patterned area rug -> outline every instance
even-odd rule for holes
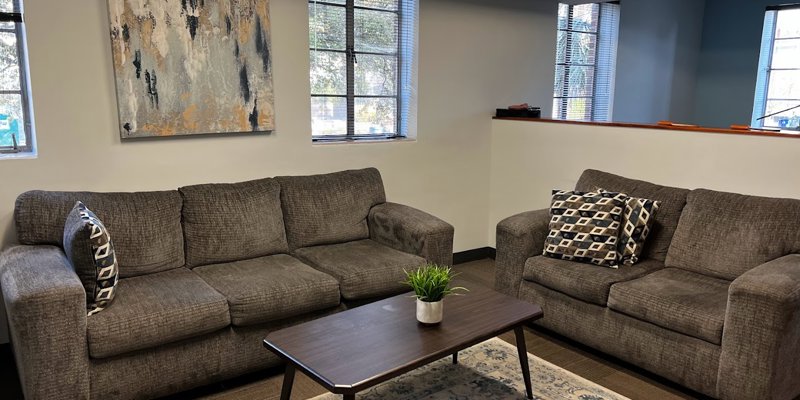
[[[498,338],[493,338],[459,353],[459,364],[453,365],[450,356],[386,382],[366,391],[359,393],[356,398],[360,400],[466,400],[489,399],[525,399],[525,388],[521,373],[516,347]],[[529,359],[535,400],[627,400],[627,398],[530,354]],[[337,400],[342,396],[329,393],[312,398],[312,400]]]

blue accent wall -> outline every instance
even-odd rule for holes
[[[695,111],[693,122],[700,125],[726,127],[732,124],[749,124],[752,114],[758,67],[762,29],[767,5],[781,4],[781,0],[707,0],[704,21],[704,27],[697,76]]]

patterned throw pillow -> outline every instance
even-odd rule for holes
[[[63,241],[65,252],[86,290],[88,315],[92,315],[106,308],[114,298],[118,276],[118,267],[112,241],[107,230],[97,216],[81,202],[77,202],[67,217],[64,230]]]
[[[659,208],[661,203],[658,201],[641,198],[629,197],[626,203],[623,218],[623,224],[620,232],[619,245],[620,260],[623,265],[632,265],[639,261],[645,242],[651,230],[654,220],[654,215]]]
[[[614,268],[618,267],[618,242],[622,216],[627,198],[626,194],[607,192],[554,191],[550,210],[551,220],[549,225],[550,231],[545,243],[543,255],[554,258],[594,264]]]

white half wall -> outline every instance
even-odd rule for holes
[[[492,129],[489,227],[487,234],[491,239],[490,247],[495,245],[495,227],[500,220],[519,212],[550,207],[551,189],[573,189],[582,171],[591,168],[665,185],[689,188],[699,188],[775,197],[800,198],[800,138],[791,138],[675,131],[638,128],[599,127],[587,125],[518,121],[494,120]]]

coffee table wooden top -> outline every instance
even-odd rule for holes
[[[416,321],[415,302],[410,293],[404,294],[270,333],[264,341],[266,347],[333,393],[350,394],[360,391],[508,331],[526,322],[541,318],[543,312],[539,306],[521,301],[488,289],[475,288],[463,296],[450,296],[444,300],[444,320],[437,326],[423,326]]]

